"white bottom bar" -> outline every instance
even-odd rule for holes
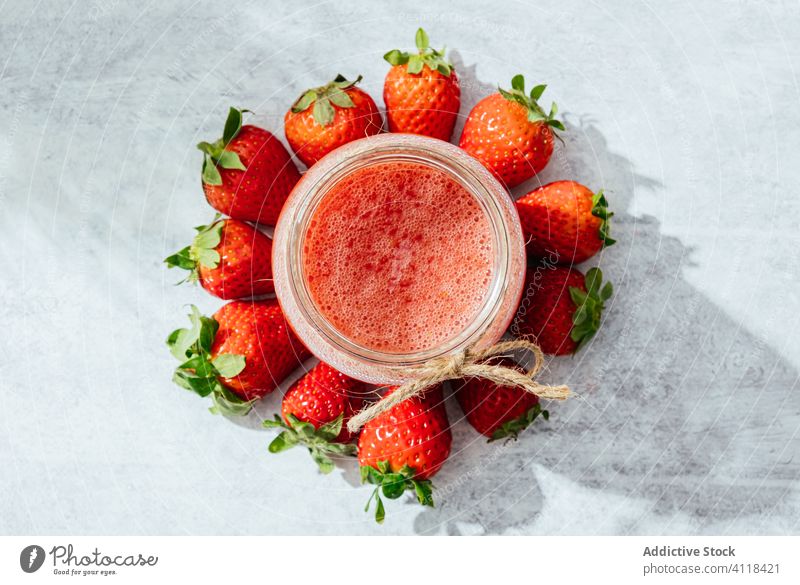
[[[174,583],[197,579],[204,583],[214,580],[248,579],[266,583],[306,583],[318,580],[328,585],[378,582],[382,584],[428,582],[438,578],[450,583],[459,578],[471,583],[568,583],[589,582],[640,583],[800,583],[800,537],[419,537],[97,537],[0,537],[0,583],[92,582],[125,583]]]

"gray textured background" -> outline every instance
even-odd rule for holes
[[[789,2],[618,2],[510,2],[504,10],[484,1],[432,2],[30,2],[11,0],[0,8],[0,248],[2,254],[0,362],[0,533],[223,533],[798,533],[800,510],[799,282],[800,148],[798,4]],[[259,430],[257,416],[238,422],[208,415],[204,402],[169,383],[173,362],[162,342],[167,332],[183,322],[187,302],[212,312],[219,304],[199,290],[175,286],[159,260],[188,241],[191,227],[211,217],[199,189],[197,140],[217,136],[230,103],[256,110],[256,122],[282,136],[282,113],[301,90],[337,74],[365,75],[364,87],[380,102],[386,49],[410,46],[416,26],[424,24],[435,44],[447,44],[463,80],[465,115],[476,101],[518,72],[551,85],[543,98],[560,104],[569,129],[541,180],[575,178],[609,193],[619,243],[597,260],[618,288],[603,329],[587,352],[550,362],[550,380],[568,380],[582,397],[552,408],[552,419],[509,447],[486,445],[454,411],[454,453],[437,479],[440,507],[425,511],[405,500],[392,504],[383,529],[361,511],[370,490],[357,487],[353,468],[320,477],[302,450],[271,457],[265,450],[272,432]],[[269,416],[279,405],[277,392],[258,406],[258,415]]]

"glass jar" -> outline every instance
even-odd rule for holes
[[[273,271],[276,293],[286,318],[299,338],[318,358],[351,377],[375,384],[401,384],[414,376],[413,368],[435,358],[454,354],[472,346],[485,349],[499,340],[512,320],[521,298],[526,266],[524,240],[515,205],[506,190],[480,163],[455,146],[440,140],[409,134],[382,134],[352,142],[332,152],[309,169],[288,198],[275,229],[273,248]],[[311,217],[332,186],[355,171],[377,163],[420,163],[446,173],[472,195],[488,221],[493,242],[494,263],[483,303],[470,323],[459,333],[437,346],[410,353],[391,353],[361,346],[338,331],[320,311],[313,301],[304,272],[304,241]]]

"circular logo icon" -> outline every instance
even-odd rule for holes
[[[32,573],[38,570],[43,564],[45,560],[45,551],[41,546],[35,545],[29,545],[22,550],[20,554],[20,565],[22,570],[27,573]]]

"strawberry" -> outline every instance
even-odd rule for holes
[[[552,355],[561,355],[573,353],[582,347],[599,329],[604,303],[613,295],[613,288],[610,282],[602,286],[602,272],[597,268],[590,269],[585,276],[576,269],[556,266],[546,268],[528,269],[523,300],[511,329],[515,334],[535,337],[543,352]]]
[[[602,190],[594,193],[586,187],[574,181],[557,181],[538,188],[517,200],[516,205],[527,241],[527,249],[529,256],[544,258],[556,256],[558,262],[564,264],[580,263],[590,258],[602,248],[616,243],[609,235],[609,220],[614,214],[608,210],[608,204]]]
[[[455,124],[460,106],[460,88],[458,79],[452,65],[444,56],[444,51],[438,51],[430,47],[428,36],[421,27],[416,34],[416,45],[419,53],[411,54],[395,49],[385,54],[383,58],[393,66],[386,75],[384,87],[384,98],[389,132],[418,134],[449,141]]]
[[[210,225],[195,227],[198,233],[191,244],[164,260],[170,268],[175,267],[189,270],[190,274],[184,281],[200,282],[201,286],[211,294],[225,300],[250,297],[274,292],[271,265],[272,242],[268,237],[244,222],[230,219],[220,220],[217,215]]]
[[[349,81],[339,74],[334,80],[325,85],[307,90],[302,94],[285,115],[284,122],[286,138],[298,158],[309,167],[331,151],[351,141],[381,132],[382,121],[378,108],[370,96],[355,85],[361,81],[361,75],[354,81]]]
[[[358,443],[358,452],[362,483],[369,483],[376,486],[365,510],[369,509],[372,499],[376,500],[376,521],[381,524],[386,516],[380,493],[390,499],[397,499],[407,490],[413,490],[422,505],[433,506],[431,477],[440,469],[450,453],[452,437],[444,405],[441,385],[428,389],[424,394],[405,400],[365,424],[361,432]]]
[[[536,85],[528,96],[524,92],[524,77],[517,74],[512,80],[512,89],[507,91],[502,89],[478,102],[469,114],[461,135],[459,146],[478,160],[502,182],[511,188],[532,177],[546,166],[553,152],[554,134],[552,128],[564,131],[564,125],[554,118],[558,108],[554,102],[548,115],[537,103],[547,85]]]
[[[456,393],[456,398],[469,423],[480,433],[490,438],[489,442],[501,439],[514,439],[540,415],[548,421],[550,412],[541,409],[538,396],[516,387],[502,386],[482,378],[472,378],[465,381],[463,386]],[[510,360],[502,360],[503,365],[514,365]]]
[[[202,316],[196,307],[192,306],[191,329],[179,329],[171,333],[166,341],[173,355],[182,362],[176,369],[173,379],[175,383],[204,397],[210,395],[214,404],[212,412],[233,415],[243,415],[249,412],[254,401],[269,393],[311,354],[296,338],[288,327],[277,301],[272,299],[264,301],[234,301],[225,305],[211,318]]]
[[[202,142],[197,145],[204,154],[202,173],[202,184],[208,203],[221,213],[235,219],[257,222],[274,226],[286,199],[299,179],[300,175],[289,154],[280,141],[266,130],[250,125],[242,126],[242,113],[248,111],[230,108],[222,138],[213,143]]]
[[[262,425],[267,428],[280,428],[285,429],[269,444],[269,451],[273,453],[281,452],[298,444],[306,445],[312,457],[323,473],[330,473],[334,466],[328,455],[355,455],[355,445],[348,444],[354,438],[345,425],[352,415],[362,409],[368,385],[344,375],[325,363],[320,362],[292,386],[284,396],[282,404],[282,417],[276,414],[274,420],[265,420]]]

